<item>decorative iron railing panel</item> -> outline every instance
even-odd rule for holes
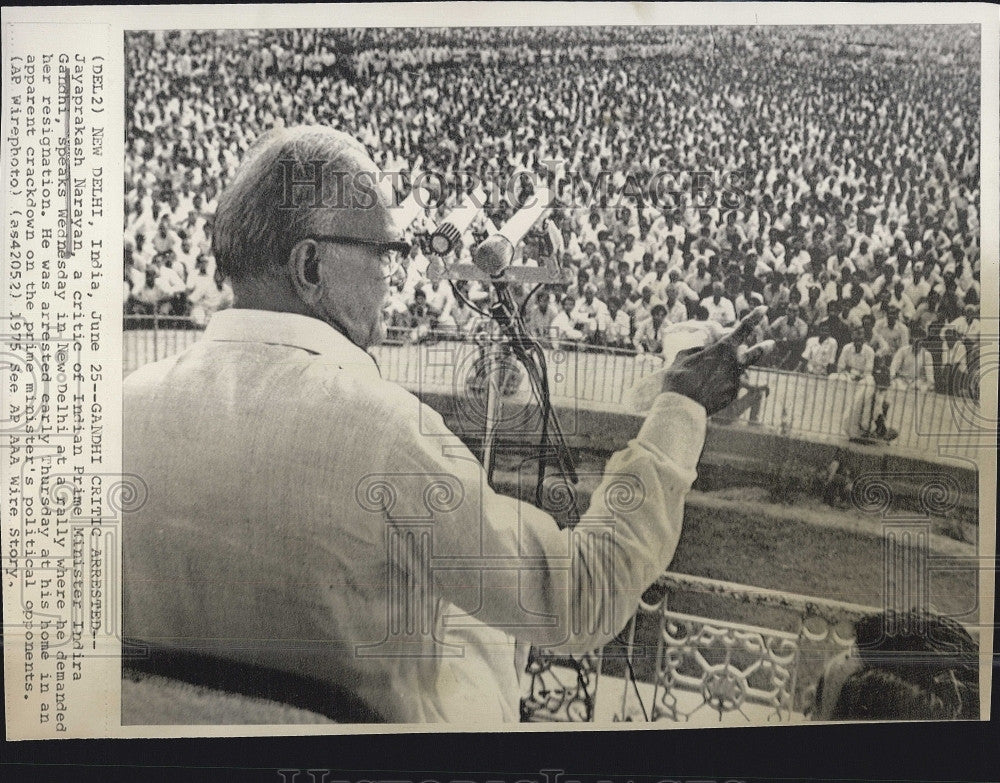
[[[525,674],[528,680],[527,691],[521,703],[521,722],[590,722],[594,720],[594,708],[601,663],[601,650],[574,658],[562,658],[532,648]]]
[[[668,611],[661,611],[661,642],[651,714],[653,720],[665,719],[686,722],[701,709],[708,708],[721,714],[735,710],[751,721],[743,708],[744,703],[756,703],[770,708],[768,719],[787,720],[791,712],[791,687],[798,656],[797,637],[791,634],[701,618]],[[683,707],[677,695],[682,690],[698,694],[701,700],[693,707]]]
[[[876,608],[668,572],[648,592],[620,639],[625,641],[588,655],[585,664],[533,650],[527,673],[530,681],[522,705],[523,720],[595,720],[599,698],[603,715],[617,721],[707,722],[733,718],[752,723],[801,721],[812,702],[815,685],[828,659],[852,644],[854,622],[866,615],[877,612]],[[742,618],[757,609],[765,609],[779,628],[722,618],[696,616],[669,608],[680,597],[721,597],[725,614]],[[616,665],[622,677],[601,676],[601,669]],[[586,676],[574,676],[577,666],[585,670]]]

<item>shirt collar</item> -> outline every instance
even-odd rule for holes
[[[295,347],[320,355],[353,369],[367,367],[377,372],[378,368],[374,357],[349,340],[344,335],[328,324],[316,318],[293,313],[231,308],[214,313],[205,330],[204,339],[213,341],[259,343]]]

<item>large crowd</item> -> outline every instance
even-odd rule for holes
[[[753,307],[766,305],[768,314],[750,340],[775,339],[777,346],[766,361],[777,368],[897,386],[954,391],[977,377],[980,289],[978,28],[971,27],[838,27],[818,28],[502,28],[297,30],[130,33],[127,40],[125,313],[184,316],[199,324],[232,301],[232,290],[216,271],[210,243],[215,199],[256,137],[274,125],[323,124],[346,130],[363,142],[384,171],[404,173],[394,183],[400,201],[418,179],[427,186],[424,208],[408,229],[412,252],[395,262],[385,316],[390,333],[401,339],[425,340],[471,333],[489,293],[479,282],[443,282],[433,271],[468,258],[475,244],[512,215],[520,199],[550,189],[553,208],[517,248],[516,265],[560,267],[566,281],[537,287],[517,286],[529,330],[541,341],[588,350],[625,350],[667,354],[722,332]],[[430,252],[429,236],[468,191],[470,180],[482,184],[486,206],[457,250],[441,259]]]

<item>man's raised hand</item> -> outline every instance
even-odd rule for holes
[[[681,351],[665,374],[662,391],[679,393],[701,404],[709,417],[729,405],[738,394],[740,377],[747,366],[759,360],[774,347],[774,341],[768,340],[752,346],[740,356],[739,348],[760,322],[767,311],[767,306],[759,306],[743,318],[731,333],[708,346]]]

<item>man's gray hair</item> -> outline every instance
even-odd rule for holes
[[[248,152],[234,179],[220,195],[215,217],[212,246],[219,269],[233,280],[246,279],[275,271],[287,263],[291,249],[310,232],[314,210],[338,204],[350,203],[351,177],[363,167],[367,154],[362,144],[346,134],[326,127],[305,126],[274,129],[258,139]]]

